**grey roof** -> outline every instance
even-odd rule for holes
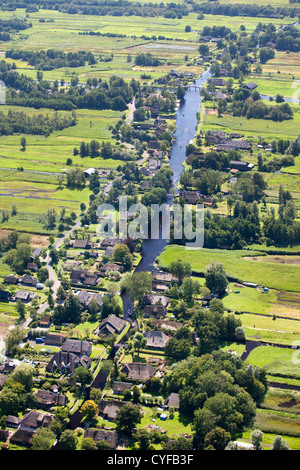
[[[139,381],[143,382],[150,378],[154,376],[156,372],[156,369],[152,366],[145,363],[127,363],[122,367],[121,372],[123,372],[127,375],[128,379],[134,380],[135,381]]]
[[[118,435],[115,431],[109,431],[102,429],[86,429],[84,433],[84,438],[92,438],[96,443],[102,440],[104,440],[109,443],[112,448],[116,448],[119,440]]]
[[[71,339],[67,339],[62,346],[61,351],[64,352],[71,352],[69,353],[84,355],[82,354],[90,355],[92,348],[92,343],[88,341]]]
[[[110,314],[108,318],[104,319],[101,323],[99,327],[99,333],[103,332],[103,330],[108,329],[109,332],[116,333],[121,333],[121,332],[124,328],[126,324],[126,322],[124,319],[120,318],[113,314]]]
[[[176,409],[179,409],[180,404],[179,395],[178,393],[171,393],[169,397],[166,399],[166,403],[168,407],[172,407]]]
[[[170,338],[164,333],[160,331],[151,331],[144,334],[147,340],[147,347],[156,348],[164,348],[169,340]]]

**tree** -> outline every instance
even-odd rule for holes
[[[35,432],[32,441],[32,450],[50,450],[53,442],[56,436],[55,435],[51,430],[45,427],[42,427]]]
[[[20,142],[23,152],[24,151],[26,150],[26,139],[25,137],[21,137]]]
[[[18,326],[9,331],[5,338],[6,353],[12,356],[17,349],[18,344],[20,343],[24,336],[22,329]]]
[[[1,415],[15,415],[19,412],[20,400],[18,394],[7,388],[5,388],[1,391],[0,396],[0,409]]]
[[[67,429],[66,430],[62,432],[60,439],[60,448],[63,450],[76,450],[78,440],[74,432],[74,431]]]
[[[128,291],[129,298],[132,300],[136,300],[140,305],[144,297],[144,296],[152,291],[152,277],[150,273],[144,272],[134,272],[131,276],[127,278],[124,286]]]
[[[99,441],[98,441],[96,445],[98,451],[99,450],[112,450],[111,446],[109,442],[105,440],[101,440]]]
[[[254,446],[255,450],[261,450],[261,444],[263,437],[263,432],[257,429],[258,430],[254,430],[251,434],[252,445]]]
[[[210,290],[211,291],[217,291],[219,294],[224,292],[228,284],[228,281],[222,263],[216,263],[212,261],[209,266],[206,267],[206,271],[205,275],[206,285]]]
[[[191,438],[187,438],[184,436],[180,436],[175,439],[170,440],[167,442],[162,444],[162,446],[163,450],[167,451],[171,451],[184,450],[189,451],[193,449],[193,442]]]
[[[77,367],[73,375],[73,378],[75,382],[80,383],[82,388],[84,388],[84,386],[89,384],[92,382],[93,376],[92,371],[82,366],[78,366],[80,367]]]
[[[281,436],[275,436],[275,437],[272,443],[272,450],[290,450],[289,445]]]
[[[183,298],[188,302],[192,301],[194,296],[198,294],[200,291],[200,285],[198,281],[191,278],[184,278],[182,286],[182,290]]]
[[[83,416],[87,418],[88,421],[92,421],[94,418],[94,417],[98,415],[99,409],[97,404],[92,400],[88,400],[84,402],[81,408],[81,412]]]
[[[142,416],[140,409],[137,405],[131,404],[125,404],[118,410],[116,416],[115,420],[117,431],[120,432],[131,435],[132,431],[135,426],[141,422]]]
[[[80,445],[80,449],[83,450],[89,450],[87,451],[93,450],[97,450],[97,446],[95,442],[92,438],[83,438]]]
[[[147,344],[147,340],[145,336],[140,332],[136,332],[134,335],[132,342],[133,349],[137,351],[138,356],[141,349],[145,348]]]
[[[55,226],[56,220],[57,215],[55,209],[48,209],[43,215],[43,217],[44,227],[49,230],[53,228]]]
[[[20,322],[21,320],[22,322],[25,318],[26,309],[24,304],[19,298],[16,303],[16,309],[19,315]]]
[[[174,276],[178,278],[180,285],[182,282],[184,277],[191,275],[191,268],[190,264],[179,259],[179,260],[171,262],[170,267],[169,265],[169,270]]]
[[[165,355],[169,361],[176,362],[180,361],[187,358],[191,351],[192,343],[192,339],[191,334],[187,326],[181,326],[176,332],[172,338],[168,341],[165,347]]]
[[[33,377],[34,367],[29,364],[24,363],[20,363],[15,369],[11,375],[12,379],[17,382],[21,383],[24,387],[27,392],[31,391],[33,384]]]
[[[139,446],[139,449],[142,450],[148,450],[151,443],[151,436],[149,432],[145,429],[139,429],[135,432],[134,437]]]
[[[204,448],[212,448],[215,450],[224,450],[227,445],[230,441],[231,437],[230,433],[226,432],[223,428],[217,427],[213,429],[213,430],[206,434],[204,442]]]

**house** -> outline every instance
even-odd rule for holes
[[[230,168],[233,169],[241,171],[247,171],[252,169],[253,168],[253,164],[249,164],[249,162],[239,161],[230,161]]]
[[[63,344],[61,350],[61,351],[78,355],[85,355],[89,356],[91,354],[92,350],[92,342],[87,341],[83,340],[67,339]]]
[[[78,239],[74,240],[73,248],[86,249],[90,248],[90,244],[88,240],[82,239]]]
[[[15,369],[16,365],[13,361],[6,360],[5,362],[0,364],[0,373],[7,374],[11,373]]]
[[[15,285],[19,282],[19,278],[12,276],[14,275],[10,275],[4,278],[4,283],[9,284]]]
[[[29,302],[30,297],[30,293],[26,291],[21,290],[17,292],[14,297],[16,301],[19,300],[21,300],[23,302]]]
[[[37,401],[40,409],[48,409],[54,406],[65,406],[68,400],[67,396],[65,395],[46,390],[38,390],[35,396],[36,396]]]
[[[6,419],[6,425],[11,428],[18,428],[19,424],[20,426],[21,418],[15,416],[9,415],[8,415]]]
[[[27,429],[19,428],[10,436],[9,442],[13,444],[24,446],[31,446],[32,444],[33,437],[36,431]]]
[[[40,257],[42,250],[41,248],[37,247],[33,249],[31,257],[31,260],[34,261],[36,256]]]
[[[92,175],[96,172],[95,168],[89,168],[85,170],[84,171],[84,175],[86,178]]]
[[[211,78],[209,81],[210,84],[216,86],[225,86],[226,84],[226,80],[222,78]]]
[[[90,273],[87,271],[81,270],[77,270],[73,269],[70,275],[70,279],[71,283],[75,284],[88,285],[92,286],[97,285],[99,277],[99,276],[96,272],[94,273]]]
[[[48,328],[50,326],[51,322],[51,317],[47,315],[48,316],[43,316],[39,319],[38,324],[39,327],[44,328]]]
[[[166,308],[169,304],[170,299],[167,297],[163,295],[155,294],[150,294],[146,296],[144,302],[146,303],[144,304],[158,305],[162,305]]]
[[[77,294],[79,301],[84,309],[88,308],[92,301],[95,301],[98,308],[98,312],[100,310],[103,303],[103,297],[97,293],[92,293],[85,290],[80,290],[78,294]]]
[[[114,248],[115,247],[109,246],[105,249],[105,256],[107,256],[111,258],[113,256],[113,252]]]
[[[165,404],[166,404],[168,408],[174,408],[175,411],[178,411],[180,406],[179,394],[177,393],[171,393],[169,397],[165,400]]]
[[[164,318],[166,314],[166,307],[162,305],[145,305],[143,311],[145,319],[146,318],[150,316],[154,316],[157,318]]]
[[[197,204],[201,196],[201,194],[197,191],[187,191],[183,190],[185,191],[180,191],[180,194],[179,194],[181,198],[185,199],[185,201],[189,204]]]
[[[150,140],[148,143],[148,148],[151,149],[159,149],[160,145],[161,145],[159,141],[157,140]]]
[[[127,402],[123,401],[113,400],[106,401],[108,400],[103,400],[100,405],[100,413],[103,418],[109,421],[113,421],[116,417],[118,410]]]
[[[249,89],[251,91],[252,91],[256,88],[257,88],[258,85],[254,82],[252,81],[244,85],[244,88]]]
[[[24,428],[36,430],[37,428],[44,427],[48,427],[50,424],[53,418],[51,415],[42,413],[34,410],[30,410],[21,420],[19,426],[22,428]]]
[[[105,441],[109,443],[112,449],[114,449],[118,446],[119,440],[118,434],[114,431],[110,431],[102,429],[90,429],[90,428],[85,430],[84,434],[84,438],[90,438],[94,440],[96,444],[100,441]]]
[[[123,395],[124,391],[127,390],[131,390],[133,385],[130,383],[126,382],[122,382],[114,381],[113,384],[113,393],[119,395]]]
[[[122,239],[109,237],[107,237],[101,241],[100,245],[102,248],[113,247],[117,244],[120,243],[122,243]]]
[[[54,346],[61,347],[63,343],[65,340],[65,336],[61,334],[51,333],[47,333],[45,337],[44,344],[48,346]]]
[[[105,273],[108,271],[114,271],[122,273],[124,272],[124,268],[122,266],[115,263],[105,263],[100,269],[100,274],[103,276],[105,276]]]
[[[178,322],[171,320],[157,320],[156,323],[159,328],[166,330],[176,331],[183,325],[179,322]]]
[[[19,445],[26,445],[31,446],[33,437],[37,429],[43,427],[49,427],[50,424],[53,418],[51,415],[46,414],[32,410],[30,410],[19,423],[19,426],[15,432],[11,436],[9,440],[11,443]]]
[[[86,272],[84,278],[82,282],[83,285],[89,286],[93,286],[97,285],[99,277],[96,273],[92,274],[93,273]]]
[[[176,70],[172,69],[169,73],[170,77],[174,78],[178,78],[180,75],[180,73]]]
[[[3,302],[9,302],[12,298],[12,296],[10,292],[6,291],[0,290],[0,301]]]
[[[121,372],[125,374],[129,380],[140,382],[144,382],[148,379],[153,377],[155,375],[156,371],[155,367],[145,363],[127,363],[121,368]]]
[[[153,280],[152,283],[152,290],[158,292],[162,292],[162,293],[166,291],[169,287],[168,283],[165,281],[161,281]]]
[[[32,262],[31,262],[27,264],[27,269],[33,272],[36,272],[38,269],[38,265],[36,263]]]
[[[36,287],[37,283],[38,283],[38,279],[37,279],[30,275],[26,274],[21,280],[20,283],[25,286],[32,287]]]
[[[156,349],[164,349],[166,345],[170,338],[164,333],[160,331],[149,331],[151,332],[147,332],[143,335],[146,337],[147,341],[147,348]]]
[[[60,350],[60,351],[54,354],[48,363],[45,368],[46,372],[53,372],[57,371],[62,373],[73,374],[77,366],[81,366],[85,368],[89,368],[91,364],[91,359],[85,355],[79,356],[75,354],[67,352],[64,352]]]
[[[98,330],[98,334],[101,335],[105,335],[107,336],[113,334],[119,334],[122,332],[126,325],[126,321],[124,319],[120,318],[115,315],[111,314],[108,318],[104,319],[99,326]]]
[[[178,279],[170,273],[162,271],[152,271],[151,275],[156,281],[167,282],[167,283],[178,282]]]

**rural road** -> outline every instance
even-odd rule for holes
[[[57,278],[55,274],[55,272],[52,265],[52,261],[48,251],[46,259],[46,267],[48,271],[49,277],[50,280],[53,281],[52,292],[53,290],[53,297],[55,301],[56,297],[57,291],[61,283],[60,282]],[[54,248],[58,251],[65,240],[75,229],[79,228],[81,223],[81,219],[79,218],[71,228],[54,244]],[[38,312],[40,314],[44,312],[48,307],[48,302],[45,302],[44,304],[39,307]]]

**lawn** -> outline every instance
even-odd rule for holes
[[[137,428],[144,428],[150,425],[156,425],[161,426],[162,429],[167,431],[169,437],[183,434],[191,435],[191,423],[183,419],[178,412],[174,412],[174,419],[168,419],[164,421],[157,417],[157,407],[149,408],[151,407],[142,406],[142,411],[144,415],[142,419],[140,424],[137,425]]]

